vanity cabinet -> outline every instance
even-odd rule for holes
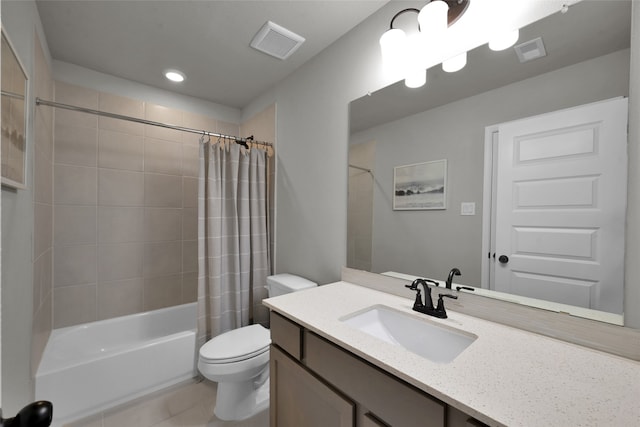
[[[271,371],[271,427],[331,427],[335,426],[382,427],[461,427],[483,426],[461,412],[306,329],[275,312],[271,312],[271,328],[272,342],[270,367]]]

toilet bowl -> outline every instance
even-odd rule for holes
[[[217,418],[227,421],[247,419],[266,409],[269,404],[269,347],[271,342],[270,331],[261,325],[256,324],[243,327],[226,332],[211,339],[199,349],[198,371],[207,379],[218,383],[216,401],[214,412]],[[267,290],[270,297],[298,291],[317,286],[317,284],[299,276],[285,273],[267,277]]]

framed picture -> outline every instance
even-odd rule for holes
[[[439,210],[446,209],[446,196],[447,160],[439,160],[394,167],[394,185],[393,210]]]
[[[2,30],[1,47],[1,73],[0,77],[1,97],[1,185],[19,189],[26,189],[26,140],[27,106],[26,102],[27,96],[27,76],[24,68],[20,62],[4,32]]]

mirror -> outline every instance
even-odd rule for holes
[[[349,199],[348,208],[348,266],[378,273],[396,272],[445,281],[451,268],[458,267],[463,276],[456,276],[454,282],[480,288],[486,254],[483,250],[483,212],[485,129],[489,126],[622,96],[628,97],[631,1],[601,2],[584,1],[572,5],[566,14],[557,13],[521,29],[518,45],[541,37],[546,49],[547,56],[521,64],[513,48],[500,52],[491,52],[485,44],[469,52],[467,66],[457,73],[447,74],[437,66],[428,70],[426,87],[409,90],[400,82],[352,102],[350,108]],[[393,211],[393,167],[447,159],[447,209],[441,210]],[[606,313],[591,309],[568,308],[563,305],[550,308],[617,323],[622,323],[622,313]],[[543,307],[553,306],[543,302],[479,289],[475,292]]]
[[[1,171],[2,185],[22,189],[26,188],[26,102],[27,78],[24,67],[20,63],[3,30],[1,42],[1,100],[2,104],[1,153],[2,162]]]

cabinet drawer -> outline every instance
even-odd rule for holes
[[[300,326],[275,312],[270,312],[270,326],[272,343],[277,345],[297,360],[302,360],[302,329]]]
[[[270,373],[271,377],[270,386],[270,425],[276,427],[355,427],[355,407],[353,403],[346,399],[326,385],[278,348],[271,346]]]
[[[386,424],[395,427],[443,427],[445,423],[446,404],[407,384],[402,382],[363,360],[343,350],[312,333],[305,331],[304,337],[306,366],[314,372],[358,403],[374,412],[377,417]]]

